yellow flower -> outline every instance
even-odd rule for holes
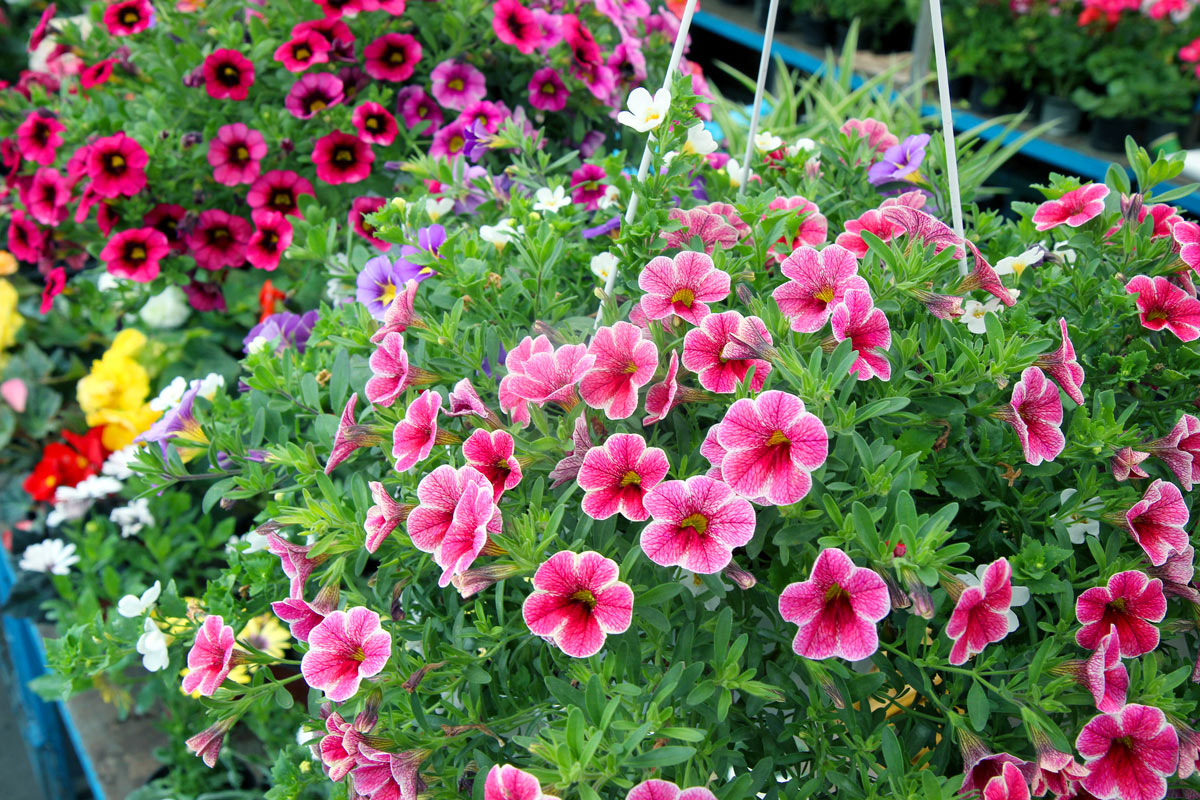
[[[146,336],[134,329],[125,329],[118,334],[110,347],[99,360],[94,361],[90,374],[81,379],[77,386],[77,401],[84,412],[88,426],[104,425],[103,442],[108,449],[119,449],[130,444],[135,437],[149,428],[159,415],[146,404],[149,391],[149,377],[145,369],[135,360],[147,343]]]
[[[130,445],[137,436],[149,429],[160,416],[160,412],[154,410],[146,403],[140,407],[129,411],[122,410],[106,409],[87,415],[88,426],[103,425],[102,442],[107,449],[114,451]]]
[[[17,269],[17,262],[14,256],[6,250],[0,250],[0,276],[5,276],[14,274]]]
[[[0,279],[0,352],[15,344],[16,335],[23,325],[24,320],[17,310],[18,294],[14,287],[6,280]],[[0,355],[0,365],[6,361],[6,357]]]
[[[274,614],[266,613],[250,620],[238,635],[237,639],[275,658],[282,658],[291,640],[288,630],[282,626]],[[258,665],[237,665],[230,671],[229,678],[240,684],[249,683],[252,670],[258,669]]]

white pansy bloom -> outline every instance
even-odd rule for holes
[[[768,153],[776,151],[784,145],[783,140],[779,137],[772,134],[768,131],[763,130],[755,135],[755,148],[760,152],[764,152]]]
[[[125,505],[112,510],[109,517],[112,522],[120,526],[122,538],[129,538],[138,534],[147,526],[153,526],[156,521],[149,510],[147,498],[138,498]]]
[[[150,611],[154,606],[161,593],[161,583],[156,580],[153,585],[139,596],[131,594],[123,596],[118,602],[117,610],[120,615],[127,618],[135,618],[140,617]]]
[[[134,472],[128,465],[135,458],[140,450],[140,445],[129,445],[110,454],[101,468],[101,474],[122,482],[133,476]]]
[[[681,152],[705,156],[717,151],[717,143],[702,121],[697,123],[688,128],[686,141]]]
[[[984,334],[986,330],[985,316],[990,312],[998,315],[1003,307],[998,299],[990,299],[983,303],[969,298],[963,305],[964,314],[957,320],[967,325],[968,330],[974,334]]]
[[[617,118],[618,122],[643,133],[656,129],[665,121],[669,112],[671,97],[670,91],[666,88],[661,88],[652,96],[644,87],[637,87],[630,94],[627,100],[627,110],[621,111]]]
[[[150,672],[156,672],[166,668],[169,662],[169,655],[165,637],[151,616],[147,616],[144,621],[142,634],[136,644],[136,651],[143,656],[143,667]]]
[[[480,238],[494,245],[501,250],[516,237],[517,233],[513,226],[513,221],[510,217],[499,221],[495,226],[483,225],[480,229]]]
[[[70,567],[79,562],[80,558],[75,552],[75,545],[65,543],[60,539],[49,539],[29,546],[23,553],[19,561],[19,567],[25,571],[48,573],[59,575],[67,575],[70,571]]]
[[[139,312],[139,317],[149,327],[157,329],[172,329],[177,328],[185,322],[191,313],[191,308],[182,289],[176,286],[169,286],[162,292],[149,298]]]
[[[451,211],[454,205],[453,199],[448,197],[430,198],[426,200],[425,205],[426,212],[432,221],[436,222],[443,216]]]
[[[1088,535],[1099,536],[1100,525],[1098,520],[1084,516],[1086,512],[1100,512],[1103,508],[1103,504],[1100,498],[1094,497],[1079,504],[1063,521],[1070,540],[1074,544],[1082,544]],[[1060,493],[1060,503],[1066,505],[1067,501],[1078,492],[1073,488],[1067,488]]]
[[[150,408],[155,411],[162,412],[172,409],[178,406],[188,388],[188,381],[181,376],[177,376],[165,387],[161,391],[155,398],[150,401]]]
[[[1017,256],[1003,258],[994,265],[994,269],[997,275],[1004,275],[1015,274],[1019,279],[1024,270],[1041,262],[1044,256],[1044,249],[1036,245]]]
[[[541,187],[536,191],[535,196],[534,210],[555,213],[562,209],[571,205],[572,201],[566,194],[564,187],[560,185],[552,190],[548,187]]]
[[[618,260],[616,256],[609,252],[605,252],[593,256],[590,262],[591,271],[599,278],[604,281],[607,281],[609,276],[618,266]]]

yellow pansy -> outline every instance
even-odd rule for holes
[[[129,445],[135,437],[149,428],[158,417],[158,413],[150,409],[146,401],[149,393],[149,374],[135,359],[147,343],[145,335],[134,329],[125,329],[118,334],[110,347],[99,360],[94,361],[90,374],[81,379],[77,386],[77,401],[84,412],[88,426],[104,425],[103,443],[111,451]]]
[[[18,294],[15,288],[6,280],[0,279],[0,352],[15,344],[16,335],[23,325],[24,320],[17,310]]]

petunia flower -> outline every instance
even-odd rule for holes
[[[281,568],[289,581],[289,597],[302,597],[305,583],[317,566],[325,560],[327,556],[308,557],[311,547],[292,543],[271,532],[266,534],[267,549],[270,553],[280,558]]]
[[[1087,659],[1068,661],[1055,668],[1055,672],[1070,676],[1090,693],[1098,710],[1107,713],[1117,712],[1125,706],[1129,681],[1128,673],[1121,659],[1119,636],[1116,627],[1112,626],[1107,634],[1100,638],[1094,651]]]
[[[789,505],[803,499],[811,487],[811,472],[824,464],[828,454],[828,435],[825,427],[816,416],[806,411],[802,399],[785,392],[770,390],[753,399],[739,399],[729,408],[718,426],[717,441],[725,451],[720,467],[724,479],[737,494],[748,499],[764,497],[774,505]]]
[[[1189,518],[1189,513],[1179,488],[1169,482],[1155,480],[1147,488],[1141,500],[1128,509],[1123,516],[1124,527],[1142,548],[1151,564],[1155,566],[1163,565],[1171,554],[1182,552],[1188,545],[1189,537],[1184,528]]]
[[[170,250],[165,236],[152,228],[138,228],[124,231],[109,239],[100,254],[100,258],[105,264],[107,273],[142,283],[152,282],[159,274],[161,260],[167,256]]]
[[[644,498],[645,509],[653,519],[641,532],[640,546],[650,560],[662,566],[679,566],[696,573],[713,574],[721,571],[731,563],[733,548],[744,546],[753,538],[755,527],[755,514],[749,502],[735,494],[726,484],[705,476],[693,476],[684,481],[670,481],[658,484]]]
[[[643,426],[653,424],[665,418],[673,408],[681,404],[703,400],[709,397],[706,393],[686,386],[681,386],[678,380],[679,354],[673,350],[670,354],[666,376],[662,381],[650,386],[646,394],[645,405],[647,416],[643,418]]]
[[[1179,736],[1160,709],[1131,703],[1116,713],[1099,715],[1084,725],[1076,740],[1076,748],[1085,760],[1089,774],[1080,780],[1082,788],[1097,797],[1131,800],[1161,800],[1167,793],[1167,777],[1175,772],[1179,756]]]
[[[769,202],[768,209],[772,211],[783,210],[791,210],[798,216],[802,218],[794,236],[790,239],[785,235],[769,248],[768,255],[774,263],[781,263],[800,247],[816,247],[824,244],[827,240],[828,226],[827,218],[821,213],[816,203],[798,195],[790,197],[778,197]]]
[[[670,211],[668,215],[670,219],[680,222],[684,228],[660,234],[665,240],[667,249],[683,249],[689,247],[692,238],[699,238],[702,242],[704,253],[710,256],[718,245],[724,250],[738,243],[738,230],[728,223],[723,216],[709,211],[703,208],[694,208],[687,211],[676,208]]]
[[[627,110],[621,110],[617,116],[618,122],[639,132],[644,133],[657,129],[666,119],[669,113],[671,101],[671,94],[669,89],[665,87],[659,89],[652,95],[644,87],[636,87],[627,97]]]
[[[368,102],[357,105],[352,116],[352,122],[360,139],[370,144],[385,146],[391,145],[398,133],[398,127],[395,118],[380,103]]]
[[[1185,490],[1190,491],[1195,484],[1200,483],[1200,419],[1193,415],[1184,413],[1170,432],[1165,436],[1144,444],[1148,453],[1164,461],[1170,468]]]
[[[190,252],[200,268],[212,271],[240,266],[245,262],[247,245],[252,234],[251,225],[242,217],[233,215],[221,209],[207,209],[199,214],[195,225],[185,238]]]
[[[473,416],[483,420],[486,425],[493,428],[499,428],[501,423],[497,415],[482,400],[468,378],[464,378],[457,383],[449,393],[447,415],[452,417]]]
[[[649,515],[644,503],[645,496],[666,477],[670,467],[665,454],[660,448],[648,447],[640,434],[613,434],[600,446],[588,448],[582,455],[577,480],[586,493],[582,502],[583,512],[594,519],[606,519],[618,513],[632,521],[644,521]]]
[[[384,540],[388,538],[398,525],[404,522],[411,509],[396,502],[383,484],[377,481],[369,481],[368,486],[374,504],[368,510],[365,518],[364,529],[366,533],[365,548],[368,552],[375,553]]]
[[[865,281],[857,275],[858,263],[853,254],[843,246],[833,244],[820,251],[808,246],[798,248],[780,263],[780,271],[790,280],[775,289],[772,295],[784,316],[788,318],[793,330],[808,333],[819,331],[829,318],[834,306],[842,302],[847,292],[854,289],[866,292],[868,287]]]
[[[90,189],[101,198],[130,197],[139,193],[146,185],[145,167],[148,162],[148,155],[138,142],[120,131],[113,135],[100,138],[90,145],[86,155],[87,174],[91,180]]]
[[[325,719],[327,735],[323,736],[319,744],[313,748],[314,754],[319,757],[331,782],[340,782],[347,774],[361,763],[368,764],[372,763],[359,755],[359,744],[366,744],[363,734],[354,724],[347,722],[338,712],[331,712]]]
[[[634,595],[629,585],[620,581],[618,567],[615,562],[593,551],[578,553],[563,551],[555,554],[540,565],[532,580],[535,591],[524,602],[522,612],[527,626],[532,633],[551,641],[570,657],[585,658],[600,652],[608,635],[619,634],[628,629],[632,618]]]
[[[925,156],[925,149],[930,139],[929,134],[918,134],[907,137],[904,141],[890,147],[884,151],[881,159],[868,169],[868,179],[871,184],[877,186],[896,181],[914,180],[910,176],[917,172]]]
[[[1165,328],[1177,336],[1182,341],[1189,342],[1200,338],[1200,301],[1169,281],[1166,277],[1158,276],[1152,278],[1144,275],[1138,275],[1131,279],[1125,286],[1127,294],[1138,294],[1136,302],[1143,327],[1156,332]]]
[[[445,121],[441,108],[420,86],[407,86],[397,92],[397,111],[407,128],[415,134],[430,136],[437,132]]]
[[[1003,284],[995,270],[972,242],[963,239],[963,242],[972,255],[973,261],[972,271],[961,279],[955,290],[959,294],[964,294],[976,290],[982,290],[992,295],[1005,305],[1010,307],[1015,305],[1016,290],[1010,291]]]
[[[850,340],[857,357],[848,371],[862,381],[874,377],[886,382],[890,379],[891,365],[885,354],[891,344],[891,333],[887,318],[882,310],[875,307],[869,294],[859,289],[851,289],[845,293],[842,301],[834,307],[830,319],[834,341]]]
[[[570,94],[557,71],[552,67],[545,67],[534,72],[527,87],[529,101],[530,105],[542,111],[556,112],[564,109]]]
[[[358,397],[357,393],[352,393],[344,407],[328,461],[324,470],[325,474],[330,474],[334,468],[348,457],[352,452],[360,447],[381,443],[382,439],[367,427],[358,425],[355,412]]]
[[[1075,229],[1104,212],[1104,200],[1109,194],[1109,188],[1103,184],[1088,184],[1064,194],[1060,198],[1042,203],[1034,213],[1033,220],[1037,231],[1046,231],[1065,224]]]
[[[645,293],[639,303],[647,318],[653,320],[666,318],[673,314],[694,325],[700,325],[702,320],[710,314],[708,303],[719,302],[728,296],[731,282],[728,274],[716,268],[707,254],[685,250],[672,258],[657,256],[649,262],[639,276],[639,286]]]
[[[71,199],[71,187],[66,178],[53,168],[43,167],[37,170],[30,181],[20,187],[20,198],[32,218],[42,224],[54,227],[62,223],[68,216],[67,206]]]
[[[866,139],[869,148],[876,153],[882,154],[899,144],[899,139],[891,133],[884,122],[871,118],[861,119],[853,118],[846,121],[838,131],[849,136]]]
[[[1065,446],[1065,439],[1060,428],[1063,417],[1062,405],[1055,385],[1049,381],[1039,367],[1031,366],[1024,370],[1019,381],[1014,386],[1009,404],[993,411],[993,416],[1011,425],[1017,433],[1027,463],[1035,466],[1045,461],[1053,461],[1062,451]]]
[[[306,179],[291,170],[274,170],[263,174],[254,182],[247,194],[246,202],[253,209],[265,208],[289,216],[303,218],[298,207],[299,197],[303,195],[316,196],[312,184]]]
[[[438,64],[431,73],[431,91],[434,99],[442,106],[450,110],[460,111],[468,105],[483,98],[486,94],[486,83],[483,74],[476,68],[462,61],[447,60]]]
[[[1125,571],[1113,575],[1105,587],[1092,587],[1081,593],[1076,602],[1076,615],[1082,627],[1076,634],[1076,641],[1082,647],[1095,650],[1103,639],[1115,626],[1121,655],[1126,658],[1137,657],[1155,649],[1159,642],[1159,631],[1151,623],[1161,622],[1166,612],[1166,603],[1161,580],[1150,578],[1140,571]]]
[[[357,692],[362,679],[371,677],[381,672],[390,657],[392,637],[381,628],[379,614],[364,607],[352,607],[345,611],[333,611],[309,633],[309,649],[301,659],[301,669],[305,682],[312,688],[324,691],[327,698],[335,703],[347,700]]]
[[[535,340],[528,336],[508,354],[506,365],[508,372],[500,382],[499,397],[501,408],[510,414],[513,420],[526,425],[530,419],[527,404],[531,402],[539,407],[551,402],[569,411],[577,402],[575,386],[595,363],[595,356],[588,354],[586,345],[563,345],[555,349],[543,334]]]
[[[638,390],[652,379],[658,366],[658,349],[652,340],[643,338],[639,327],[619,320],[615,325],[602,327],[597,330],[587,350],[589,356],[593,358],[593,364],[580,380],[580,396],[588,406],[602,410],[608,419],[625,419],[633,414],[638,405]]]
[[[372,377],[366,382],[365,391],[369,403],[382,407],[391,407],[409,385],[409,362],[402,333],[389,333],[378,344],[375,350],[369,358],[369,365],[372,371]]]
[[[58,147],[64,142],[61,133],[67,129],[61,121],[45,112],[33,111],[25,117],[16,130],[16,144],[21,157],[43,166],[50,166],[56,161]]]
[[[399,472],[406,472],[419,462],[427,458],[435,445],[455,444],[460,441],[457,436],[451,433],[439,430],[437,418],[442,404],[441,396],[437,391],[423,391],[407,408],[404,417],[395,427],[393,434],[392,456],[396,459],[394,468]]]
[[[307,641],[312,630],[321,623],[327,614],[333,610],[332,606],[322,605],[322,596],[328,593],[323,589],[317,596],[311,604],[307,602],[301,597],[289,597],[281,601],[272,602],[272,611],[281,621],[288,624],[291,636],[301,641]]]
[[[1006,765],[1014,765],[1028,780],[1034,776],[1037,766],[1031,762],[1025,761],[1009,753],[992,754],[979,738],[962,726],[955,730],[960,743],[964,768],[964,778],[959,793],[967,798],[981,792],[992,779],[1002,774]]]
[[[991,313],[998,314],[1003,310],[1003,306],[998,300],[993,298],[982,303],[969,298],[963,305],[962,316],[958,317],[958,321],[965,324],[972,334],[981,335],[986,332],[986,314]]]
[[[202,68],[206,91],[212,99],[228,99],[240,101],[247,99],[249,88],[253,85],[255,78],[255,65],[237,50],[225,48],[216,50],[205,58]]]
[[[393,32],[384,34],[367,45],[363,50],[364,69],[366,73],[377,80],[401,83],[408,80],[413,74],[422,57],[422,45],[413,35]]]
[[[1151,454],[1143,451],[1137,451],[1130,447],[1124,447],[1116,450],[1110,462],[1111,471],[1115,480],[1122,481],[1128,480],[1131,476],[1137,478],[1150,477],[1140,465]]]
[[[771,345],[772,339],[764,323],[756,317],[744,317],[735,310],[703,317],[699,327],[691,330],[685,335],[682,362],[685,368],[697,373],[699,381],[704,388],[716,393],[731,394],[746,377],[753,366],[755,372],[749,388],[753,392],[759,392],[772,369],[770,362],[757,358],[730,358],[725,352],[727,345],[761,340]]]
[[[116,0],[105,7],[102,19],[110,35],[117,37],[129,36],[143,31],[150,27],[155,18],[154,8],[149,0]]]
[[[207,160],[214,169],[213,177],[216,182],[229,186],[253,183],[259,176],[261,160],[267,154],[267,146],[261,133],[241,123],[234,123],[220,127],[214,138],[210,140]]]
[[[704,787],[693,787],[681,790],[679,786],[669,781],[658,779],[649,779],[632,788],[626,796],[626,800],[716,800],[716,796],[711,791]]]
[[[504,491],[514,489],[521,482],[523,475],[521,464],[515,456],[515,441],[511,434],[503,430],[489,431],[475,430],[462,445],[463,454],[468,464],[485,476],[493,486],[494,500],[498,502]]]
[[[197,691],[203,696],[211,697],[224,680],[234,665],[234,632],[232,627],[224,624],[223,618],[218,615],[208,615],[198,630],[195,640],[187,656],[188,674],[183,677],[182,688],[187,695]]]
[[[558,800],[558,798],[543,793],[539,782],[534,776],[508,764],[494,764],[487,774],[484,787],[484,800]]]
[[[946,634],[954,641],[949,658],[951,664],[960,665],[983,651],[988,644],[1000,641],[1017,628],[1017,617],[1011,610],[1016,592],[1011,580],[1012,571],[1007,559],[1002,557],[985,567],[979,586],[968,586],[959,597],[946,628]],[[1015,597],[1018,605],[1028,598],[1028,590],[1024,589],[1021,597]]]
[[[312,161],[316,168],[317,178],[331,185],[357,183],[369,177],[375,157],[370,145],[354,136],[336,130],[317,139],[312,154]]]
[[[1042,368],[1052,377],[1069,397],[1078,405],[1085,403],[1081,389],[1085,378],[1084,370],[1077,360],[1075,350],[1070,339],[1065,318],[1060,318],[1059,323],[1062,339],[1062,343],[1057,350],[1040,356],[1035,360],[1034,365]]]
[[[414,545],[421,551],[433,554],[435,563],[443,569],[438,586],[446,587],[454,576],[468,568],[479,554],[487,540],[488,532],[500,533],[502,524],[500,509],[495,505],[493,486],[483,474],[470,465],[457,469],[448,465],[441,465],[423,477],[418,486],[417,493],[419,504],[407,517],[407,531]]]
[[[891,612],[888,591],[882,578],[872,570],[856,566],[844,552],[836,548],[826,548],[817,556],[809,580],[790,584],[781,593],[778,603],[781,617],[800,626],[792,643],[793,652],[803,657],[818,660],[836,656],[851,661],[859,661],[869,657],[878,650],[878,634],[875,626]]]

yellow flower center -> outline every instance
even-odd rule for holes
[[[236,149],[235,154],[237,160],[241,161],[245,161],[249,159],[249,154],[248,149],[244,146],[240,146]]]
[[[641,478],[639,474],[633,470],[629,470],[625,472],[620,481],[620,486],[625,487],[632,485],[640,485],[641,481]]]
[[[130,258],[133,260],[144,260],[147,254],[144,248],[140,246],[134,246],[130,253]]]
[[[674,293],[671,298],[672,303],[679,303],[688,308],[695,302],[695,294],[691,289],[685,288],[681,288]]]
[[[390,305],[395,299],[397,291],[397,287],[390,280],[388,283],[382,285],[383,290],[379,297],[380,302],[385,306]]]
[[[461,92],[464,88],[464,81],[459,78],[455,78],[447,82],[447,87],[456,92]]]
[[[790,443],[790,441],[782,430],[776,429],[769,438],[767,442],[768,446],[776,446]]]
[[[461,136],[456,135],[451,138],[449,142],[449,149],[453,152],[461,150],[465,144],[465,139]]]
[[[324,109],[328,106],[324,101],[320,100],[315,100],[310,103],[309,108],[310,112],[316,112]]]
[[[586,589],[582,589],[573,593],[569,598],[572,601],[584,604],[589,608],[594,608],[597,602],[593,593]]]
[[[1163,310],[1156,310],[1149,312],[1146,316],[1147,320],[1154,321],[1164,320],[1168,318],[1168,314]]]
[[[312,54],[310,50],[305,46],[301,45],[294,50],[294,55],[297,60],[306,60],[310,58]]]
[[[826,604],[841,599],[848,599],[849,596],[845,589],[839,585],[835,583],[828,588],[825,593],[825,600]]]
[[[692,528],[698,536],[702,536],[707,532],[708,521],[704,514],[696,513],[682,519],[679,524],[680,529]]]
[[[831,303],[834,297],[833,287],[825,286],[814,294],[814,298],[825,303]]]

